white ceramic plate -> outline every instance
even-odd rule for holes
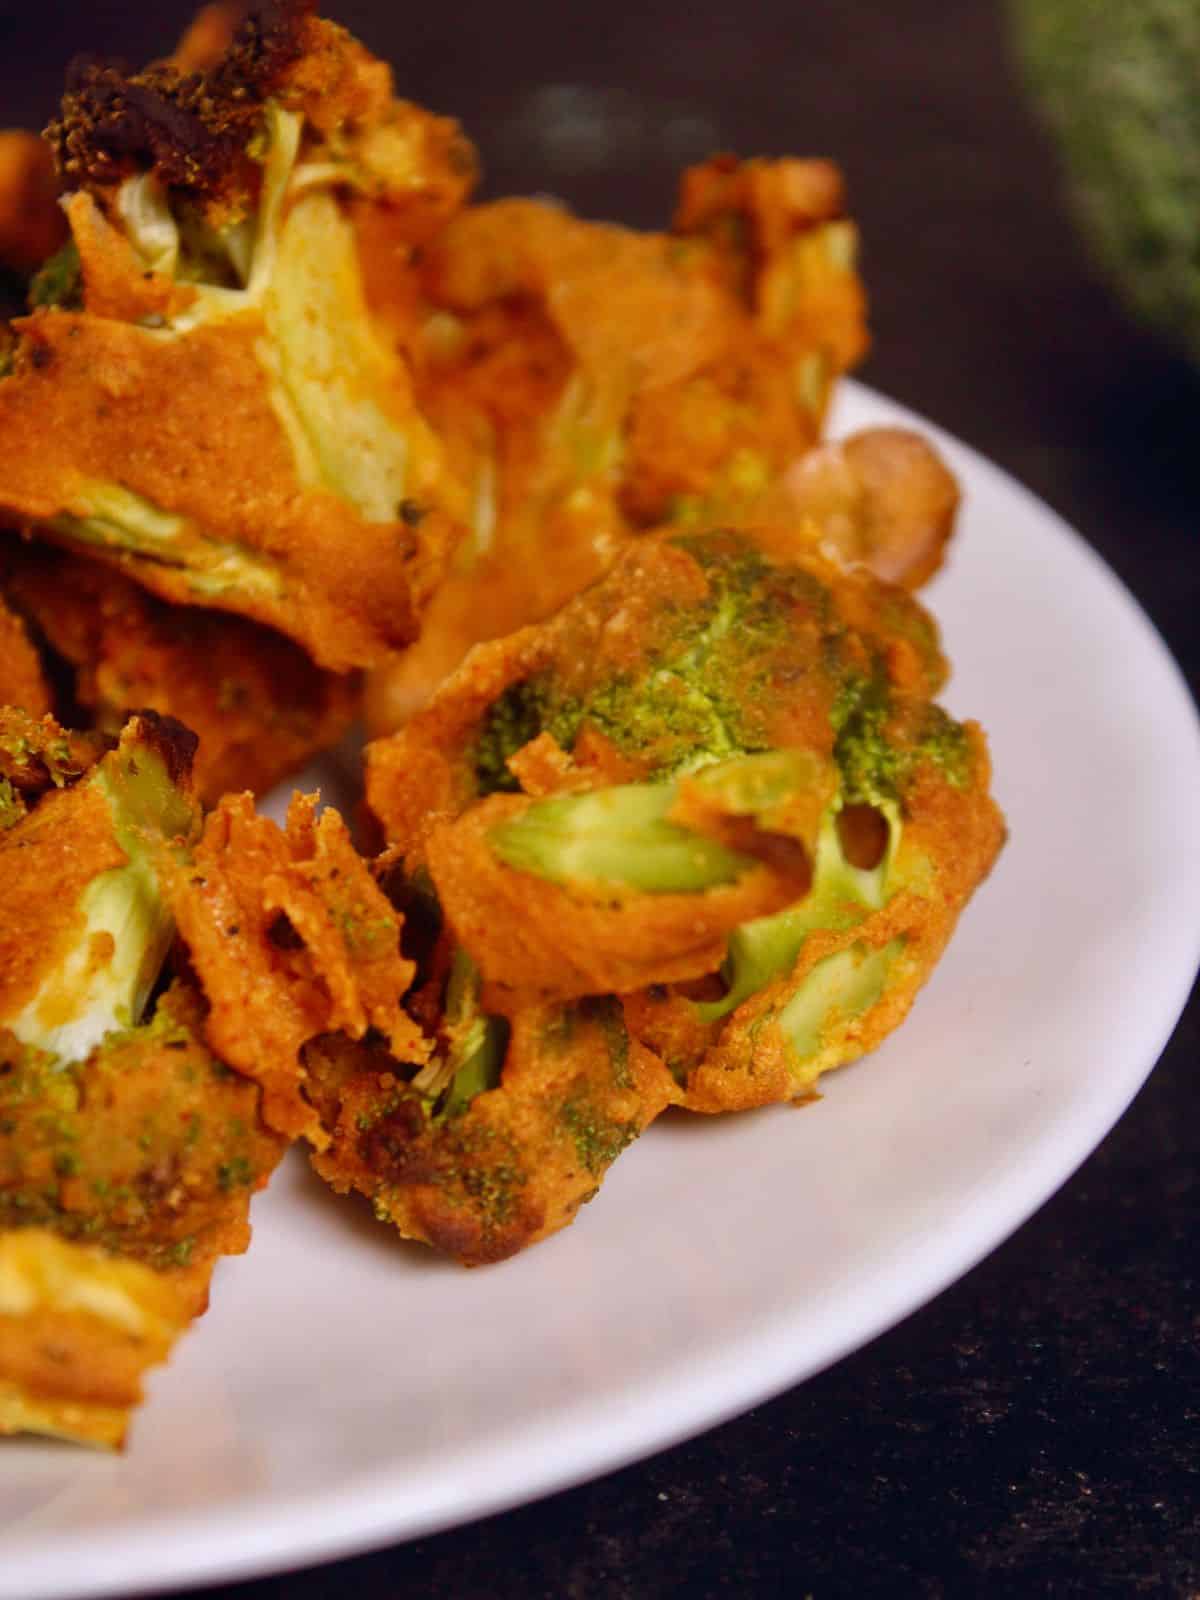
[[[397,1241],[360,1206],[331,1198],[294,1155],[256,1208],[252,1252],[218,1269],[212,1311],[158,1376],[122,1460],[26,1441],[0,1446],[0,1596],[13,1600],[122,1593],[301,1565],[463,1521],[614,1467],[718,1422],[833,1362],[936,1294],[1012,1231],[1073,1171],[1118,1117],[1160,1053],[1185,999],[1198,953],[1200,741],[1191,702],[1157,634],[1108,570],[1046,507],[963,445],[937,435],[965,485],[967,509],[949,570],[930,590],[956,669],[947,704],[987,726],[1013,838],[907,1025],[872,1058],[832,1078],[820,1105],[723,1119],[666,1119],[621,1160],[576,1226],[514,1261],[471,1274]],[[846,386],[837,429],[914,418],[857,386]]]

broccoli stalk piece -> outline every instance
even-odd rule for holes
[[[901,835],[901,820],[894,804],[886,809],[887,843],[881,859],[871,869],[855,867],[846,859],[837,823],[842,807],[840,801],[826,813],[818,841],[812,888],[800,903],[772,916],[748,922],[732,932],[722,973],[728,990],[720,1000],[696,1005],[697,1016],[704,1022],[714,1022],[730,1014],[738,1006],[795,965],[807,937],[816,930],[840,930],[854,926],[873,911],[881,909],[893,891],[893,871]]]
[[[451,1042],[448,1051],[422,1068],[413,1079],[413,1088],[426,1097],[439,1118],[461,1115],[477,1094],[498,1085],[507,1045],[508,1029],[503,1020],[483,1012],[480,1002],[480,978],[478,969],[466,951],[459,947],[453,954],[444,999],[445,1028]]]
[[[26,939],[24,955],[5,988],[2,1023],[21,1043],[61,1059],[84,1059],[108,1034],[137,1025],[172,941],[173,922],[160,888],[155,852],[189,840],[199,826],[198,806],[179,780],[190,768],[194,737],[168,720],[145,713],[128,723],[117,746],[73,786],[46,797],[38,808],[4,834],[0,846],[7,865],[27,883],[35,901],[15,918],[35,926],[9,929],[6,944],[15,934]],[[48,908],[37,901],[38,876],[74,895],[73,903]]]
[[[577,795],[556,797],[535,803],[516,818],[495,828],[490,835],[493,852],[507,865],[563,885],[584,884],[610,885],[649,894],[698,893],[733,881],[754,863],[719,844],[672,822],[668,817],[679,796],[676,785],[621,785]]]
[[[878,950],[859,943],[835,953],[815,964],[777,1015],[777,1023],[795,1057],[800,1064],[817,1056],[826,1042],[832,1022],[846,1022],[864,1014],[883,996],[895,957],[903,950],[904,939],[896,939]]]
[[[753,846],[762,833],[805,837],[806,791],[822,782],[826,764],[808,750],[767,751],[701,766],[670,783],[621,785],[539,801],[491,831],[493,852],[509,866],[564,885],[592,883],[650,894],[699,893],[733,882],[757,865]],[[752,823],[752,830],[737,830],[750,848],[738,851],[725,845],[719,836],[722,823]]]

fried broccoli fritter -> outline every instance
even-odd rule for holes
[[[820,1073],[869,1049],[902,1018],[937,959],[967,898],[988,870],[1004,836],[980,729],[956,722],[931,702],[946,673],[933,623],[906,592],[824,564],[804,546],[785,563],[739,534],[717,533],[646,538],[627,552],[607,578],[545,625],[478,649],[405,731],[368,749],[368,802],[410,875],[427,874],[449,927],[497,996],[516,990],[560,1002],[617,991],[634,1034],[669,1062],[692,1109],[730,1109],[808,1094]],[[776,904],[721,916],[734,888],[754,881],[768,885]]]
[[[73,669],[73,699],[101,730],[117,730],[132,709],[151,708],[181,721],[200,738],[192,771],[199,798],[209,806],[229,791],[265,792],[339,739],[353,720],[360,698],[360,677],[323,672],[296,644],[275,631],[225,612],[166,604],[106,564],[40,544],[23,544],[0,552],[0,586],[58,658]],[[17,693],[7,690],[8,701],[23,704]]]
[[[306,1053],[309,1091],[331,1141],[314,1159],[315,1170],[339,1192],[358,1191],[371,1199],[377,1216],[409,1238],[421,1240],[471,1266],[502,1260],[570,1223],[581,1205],[593,1199],[610,1164],[678,1094],[677,1086],[659,1059],[628,1033],[619,1002],[606,996],[565,1007],[540,1004],[526,995],[508,1013],[482,1014],[470,971],[461,954],[443,989],[438,984],[428,1000],[443,1015],[439,1052],[418,1073],[384,1049],[331,1036],[315,1042]]]
[[[9,906],[0,936],[0,1432],[34,1430],[99,1444],[120,1444],[146,1368],[165,1358],[174,1339],[204,1308],[216,1257],[246,1249],[248,1196],[266,1181],[285,1144],[259,1117],[260,1090],[218,1061],[202,1041],[205,1004],[192,986],[178,982],[150,1005],[174,931],[162,883],[163,862],[191,849],[200,821],[187,772],[195,740],[179,726],[147,713],[129,722],[115,748],[67,735],[51,720],[7,709],[0,716],[0,768],[20,807],[0,832],[0,873]]]
[[[845,216],[840,176],[828,162],[720,162],[687,174],[674,231],[648,235],[583,221],[548,203],[512,199],[468,209],[451,221],[423,252],[417,300],[406,280],[372,278],[375,298],[412,354],[419,400],[444,438],[456,475],[471,487],[473,536],[435,598],[420,642],[373,685],[371,720],[377,732],[392,728],[425,700],[470,644],[544,618],[606,570],[629,535],[666,520],[689,525],[751,518],[787,468],[816,442],[835,376],[861,357],[866,341],[862,290],[854,268],[856,229]]]
[[[660,1059],[628,1033],[620,1003],[607,996],[562,1006],[528,993],[485,1001],[478,972],[463,949],[441,933],[438,907],[387,857],[373,867],[355,851],[336,812],[316,813],[312,798],[295,800],[285,830],[255,815],[246,797],[227,798],[207,820],[201,841],[180,860],[170,893],[190,967],[206,999],[202,1035],[219,1057],[262,1088],[262,1114],[270,1127],[312,1145],[314,1167],[336,1190],[366,1194],[380,1218],[471,1265],[500,1259],[564,1226],[596,1190],[611,1161],[680,1093]]]
[[[119,566],[166,601],[234,611],[291,635],[325,668],[342,671],[379,661],[414,636],[420,611],[455,541],[466,500],[445,466],[442,445],[417,408],[407,364],[379,334],[367,307],[359,256],[359,219],[374,215],[396,247],[412,246],[460,204],[473,178],[475,158],[454,125],[393,99],[390,73],[343,32],[295,1],[256,8],[221,61],[197,74],[163,63],[131,78],[100,64],[78,68],[51,136],[66,188],[72,242],[34,283],[35,314],[17,323],[10,373],[0,381],[0,417],[6,442],[0,509],[6,519]]]

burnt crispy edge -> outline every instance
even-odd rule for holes
[[[45,130],[61,176],[68,185],[112,183],[139,171],[153,169],[167,186],[189,190],[196,198],[219,198],[234,182],[262,106],[304,50],[307,24],[316,0],[259,0],[249,8],[226,56],[207,73],[182,74],[170,64],[155,64],[136,74],[117,64],[83,56],[70,63],[60,117]]]
[[[132,714],[131,720],[138,724],[141,738],[162,760],[170,781],[176,785],[186,785],[190,780],[194,758],[199,742],[197,735],[174,717],[151,709],[143,709]]]

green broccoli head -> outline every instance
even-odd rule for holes
[[[566,614],[555,635],[550,664],[511,686],[486,710],[470,753],[480,794],[520,788],[508,761],[530,740],[546,733],[568,754],[574,754],[582,736],[600,736],[645,776],[658,781],[731,757],[770,750],[786,740],[786,725],[798,706],[831,706],[841,681],[859,656],[859,646],[836,614],[829,584],[806,567],[775,564],[740,534],[720,532],[675,537],[639,561],[635,554]]]

